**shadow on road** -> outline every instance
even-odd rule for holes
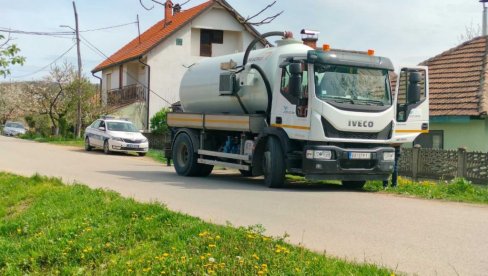
[[[323,184],[292,182],[288,181],[282,189],[271,189],[265,186],[262,177],[242,177],[239,173],[234,171],[219,170],[207,177],[188,177],[178,176],[174,171],[98,171],[101,173],[123,177],[129,180],[133,180],[156,183],[163,185],[170,185],[185,189],[192,189],[219,190],[223,189],[232,190],[257,190],[271,192],[294,192],[298,191],[305,192],[315,192],[319,191],[328,192],[340,192],[349,191],[342,188],[342,186],[335,184]]]

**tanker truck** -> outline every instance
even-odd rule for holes
[[[172,133],[171,148],[170,152],[177,174],[184,176],[208,176],[215,166],[237,169],[244,176],[264,176],[264,183],[271,188],[280,188],[284,183],[286,174],[299,175],[311,180],[340,180],[343,186],[350,188],[360,188],[369,180],[387,180],[393,172],[398,156],[394,151],[403,143],[411,143],[421,133],[428,132],[428,71],[427,67],[402,68],[397,78],[395,93],[392,93],[390,74],[395,70],[389,58],[375,56],[373,51],[361,52],[331,50],[326,44],[320,51],[305,45],[287,32],[270,32],[256,39],[249,45],[244,53],[209,58],[189,67],[181,82],[180,97],[182,112],[168,113],[167,121]],[[275,47],[253,50],[256,44],[271,36],[281,36]]]

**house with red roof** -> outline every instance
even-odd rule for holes
[[[488,50],[488,36],[482,36],[474,38],[421,63],[429,68],[430,110],[430,134],[422,134],[415,142],[423,147],[447,149],[455,149],[466,146],[467,150],[488,152]]]
[[[202,4],[185,10],[180,5],[168,0],[165,3],[165,12],[164,19],[158,22],[140,35],[132,40],[93,69],[92,73],[101,72],[102,86],[102,102],[113,110],[112,114],[129,118],[141,129],[149,129],[148,122],[155,113],[179,100],[179,94],[180,82],[186,70],[198,61],[210,57],[242,52],[252,40],[260,35],[252,26],[245,24],[245,19],[224,0],[210,0]],[[257,48],[263,48],[264,44],[258,44]]]

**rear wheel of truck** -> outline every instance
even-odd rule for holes
[[[342,186],[347,189],[351,189],[358,190],[363,188],[366,182],[367,181],[342,181]]]
[[[201,168],[197,162],[197,156],[194,152],[193,146],[190,137],[185,133],[181,133],[176,139],[174,145],[172,157],[174,164],[175,169],[178,175],[187,176],[195,176],[199,175]]]
[[[213,165],[199,164],[198,164],[200,167],[199,171],[197,175],[205,177],[210,175],[212,171],[214,166]]]
[[[264,153],[263,163],[264,169],[264,180],[266,185],[271,188],[279,188],[283,186],[285,179],[285,174],[286,170],[285,165],[284,154],[281,145],[279,141],[276,137],[271,136],[268,139],[265,152]]]

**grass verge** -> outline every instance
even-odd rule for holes
[[[0,275],[42,274],[155,274],[202,275],[206,274],[239,275],[392,275],[391,271],[369,264],[357,264],[314,253],[303,248],[290,245],[279,239],[264,236],[262,227],[237,228],[213,225],[192,217],[171,211],[159,204],[143,204],[124,198],[113,192],[93,190],[81,185],[66,186],[58,179],[35,176],[27,178],[0,172]]]
[[[366,191],[375,192],[383,192],[411,196],[428,199],[438,199],[461,202],[488,204],[488,187],[485,187],[473,184],[465,179],[459,178],[453,180],[449,182],[435,181],[421,181],[417,182],[406,178],[399,177],[398,183],[398,187],[388,187],[384,189],[381,181],[375,181],[367,182],[364,188]]]
[[[36,135],[28,134],[24,134],[26,135],[21,135],[20,138],[34,141],[44,143],[58,144],[59,145],[72,146],[83,147],[84,145],[84,140],[82,139],[69,138],[59,137],[47,137]]]

